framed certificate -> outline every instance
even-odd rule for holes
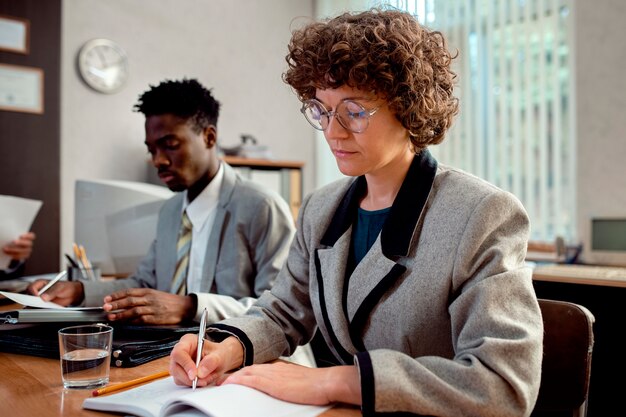
[[[30,24],[29,20],[0,14],[0,51],[6,51],[27,54],[29,53],[29,28]]]
[[[43,114],[43,109],[44,75],[42,69],[33,67],[0,64],[0,110]]]

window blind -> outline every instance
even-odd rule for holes
[[[551,240],[560,235],[569,240],[575,240],[576,174],[576,145],[573,115],[574,105],[573,41],[572,0],[416,0],[375,2],[370,5],[388,5],[414,13],[423,25],[443,32],[451,50],[459,51],[453,65],[458,75],[457,96],[461,99],[460,113],[446,140],[440,145],[429,148],[440,162],[466,170],[514,194],[522,201],[531,219],[531,240]]]

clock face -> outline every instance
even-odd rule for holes
[[[86,84],[98,92],[111,93],[118,91],[125,83],[129,75],[128,60],[126,53],[121,47],[114,42],[106,39],[95,39],[85,43],[78,54],[78,67],[79,73]]]

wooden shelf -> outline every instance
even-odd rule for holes
[[[275,169],[280,169],[284,168],[291,169],[300,169],[304,166],[304,162],[296,161],[285,161],[261,159],[254,159],[231,156],[225,156],[221,158],[230,165],[236,167],[266,168]]]
[[[259,159],[254,159],[228,156],[224,156],[222,159],[238,171],[244,177],[267,187],[279,193],[288,203],[295,221],[302,201],[302,169],[305,162],[297,161],[286,161]]]

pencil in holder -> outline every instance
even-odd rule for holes
[[[101,279],[101,271],[99,267],[95,266],[91,268],[83,268],[71,266],[67,266],[68,281],[97,281]]]

